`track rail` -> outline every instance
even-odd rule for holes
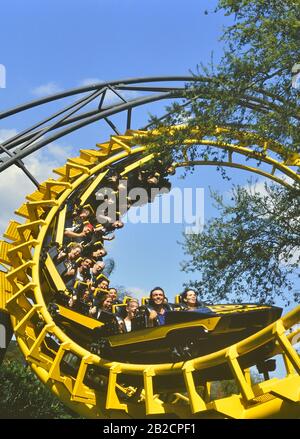
[[[188,361],[172,364],[132,364],[108,361],[90,353],[72,340],[56,325],[49,314],[43,293],[41,262],[43,243],[50,226],[69,196],[84,185],[90,177],[95,175],[99,184],[104,176],[106,167],[130,155],[133,161],[126,172],[130,172],[152,158],[151,154],[147,155],[145,146],[140,146],[140,140],[147,132],[129,130],[123,135],[113,135],[108,142],[97,144],[97,150],[81,150],[80,156],[69,160],[64,166],[55,170],[59,176],[57,180],[49,179],[39,185],[38,190],[27,196],[27,201],[15,212],[23,218],[23,222],[10,221],[4,236],[6,240],[0,241],[0,261],[4,269],[0,274],[0,309],[9,313],[18,343],[27,361],[41,381],[47,385],[66,405],[84,416],[94,418],[141,418],[152,415],[185,418],[197,417],[228,418],[295,417],[300,415],[300,358],[292,344],[299,338],[299,330],[294,328],[300,321],[300,306],[295,309],[278,321],[247,339],[215,353]],[[292,167],[299,163],[299,156],[286,157],[278,145],[270,144],[263,140],[254,147],[243,146],[243,140],[252,140],[247,133],[239,135],[240,144],[226,144],[218,139],[219,130],[210,146],[228,151],[227,165],[263,174],[282,184],[287,184],[282,175],[287,175],[296,182],[300,179]],[[275,340],[275,351],[266,353],[266,359],[278,354],[283,357],[287,375],[281,379],[266,380],[258,384],[252,384],[249,371],[240,366],[246,354]],[[197,384],[209,369],[223,365],[228,368],[239,389],[240,394],[218,399],[212,399],[210,379],[205,379],[201,388]],[[201,138],[201,131],[195,130],[195,139],[186,139],[187,160],[177,166],[189,164],[188,145],[198,144],[199,148],[207,146],[207,140]],[[270,168],[267,172],[247,165],[238,159],[244,156],[266,164]],[[160,383],[175,380],[181,383],[181,388],[165,390]],[[90,384],[89,375],[94,368],[100,378],[97,385]],[[66,359],[75,365],[72,370],[65,370]],[[81,194],[83,201],[90,191],[88,186]],[[281,160],[274,159],[274,153],[283,155]],[[196,164],[217,164],[199,160]],[[177,128],[170,128],[170,137]],[[153,131],[152,136],[160,135],[159,131]],[[146,154],[140,159],[141,151]]]

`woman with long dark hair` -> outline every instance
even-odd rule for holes
[[[182,303],[186,305],[188,311],[193,310],[200,306],[200,304],[198,300],[198,294],[195,290],[188,288],[181,294],[182,302]]]

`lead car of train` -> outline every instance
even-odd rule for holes
[[[122,310],[122,304],[114,307],[114,312],[101,312],[101,321],[92,318],[77,310],[68,307],[66,297],[57,293],[50,307],[52,315],[60,327],[73,339],[96,354],[109,360],[136,363],[164,363],[184,361],[212,353],[245,339],[280,318],[282,311],[279,307],[261,304],[229,304],[213,305],[205,304],[192,311],[188,311],[178,304],[172,305],[166,313],[164,325],[151,327],[147,327],[147,318],[151,308],[146,305],[140,307],[132,325],[132,331],[121,334],[119,329]],[[261,357],[265,358],[269,349],[270,353],[274,347],[272,341],[243,357],[244,366],[258,362]]]

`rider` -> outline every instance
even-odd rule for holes
[[[139,304],[138,300],[133,298],[134,299],[129,299],[126,306],[126,312],[127,314],[123,321],[124,321],[124,324],[126,332],[130,332],[132,329],[132,321],[134,318],[136,314],[136,312],[139,306]]]
[[[101,320],[100,316],[102,311],[109,312],[111,312],[112,308],[112,300],[109,294],[101,294],[101,295],[95,298],[94,297],[94,302],[89,312],[90,316],[91,316],[99,320]]]
[[[187,288],[181,295],[182,301],[186,306],[188,311],[192,311],[196,309],[200,305],[198,301],[198,295],[193,289]]]
[[[165,324],[165,314],[169,307],[167,303],[167,299],[164,290],[160,287],[156,287],[151,290],[149,303],[150,307],[150,312],[148,317],[149,321],[149,326],[159,326]]]

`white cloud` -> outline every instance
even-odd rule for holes
[[[0,173],[0,194],[1,206],[0,229],[1,234],[4,232],[10,219],[14,218],[14,211],[19,208],[21,204],[25,201],[25,196],[37,190],[33,184],[19,167],[14,165]],[[53,169],[63,165],[68,157],[76,155],[70,146],[65,146],[53,143],[23,160],[27,168],[40,183],[50,177],[56,179],[58,176],[52,172]],[[18,133],[13,129],[2,129],[0,132],[0,142]],[[17,220],[21,222],[23,221],[21,217],[17,217]]]
[[[121,98],[114,93],[113,91],[109,90],[108,90],[106,94],[104,102],[104,106],[107,106],[118,103],[119,104],[123,102]],[[117,92],[126,100],[124,101],[130,101],[138,97],[138,93],[134,91],[121,91],[123,90]]]
[[[294,252],[286,262],[283,257],[283,255],[281,259],[281,264],[284,265],[298,264],[299,267],[300,250],[300,249],[295,248],[297,249],[294,249]]]
[[[74,148],[74,147],[70,145],[66,145],[54,142],[52,142],[24,160],[25,163],[29,162],[29,166],[33,166],[33,163],[38,164],[38,165],[35,171],[38,178],[45,179],[45,174],[41,173],[40,163],[43,162],[47,163],[48,168],[51,167],[51,169],[48,169],[47,175],[52,173],[52,169],[56,167],[64,165],[64,164],[69,157],[76,157],[79,153],[78,148]],[[58,174],[52,174],[56,176]]]
[[[138,287],[126,287],[126,290],[127,294],[131,294],[134,297],[138,299],[141,299],[143,297],[148,297],[149,295],[150,294],[143,289]]]
[[[17,134],[17,130],[13,129],[0,129],[0,143],[1,143],[10,138],[16,135]]]
[[[265,178],[263,179],[258,181],[252,184],[249,184],[243,187],[249,192],[247,193],[258,193],[264,196],[268,195],[267,190],[266,192],[265,186],[266,182],[269,186],[272,182],[273,183],[270,179]],[[293,179],[285,175],[281,175],[280,178],[285,182],[290,185],[293,185],[294,181]]]
[[[85,79],[84,79],[79,82],[79,86],[86,86],[96,84],[105,82],[101,79],[97,78],[87,78]]]
[[[50,82],[46,84],[45,84],[35,87],[32,91],[33,94],[39,97],[40,97],[57,93],[61,91],[63,91],[62,90],[58,84],[54,82]]]
[[[243,187],[246,189],[248,193],[253,194],[253,193],[257,193],[264,196],[267,195],[267,192],[265,188],[265,184],[270,182],[271,181],[267,179],[263,179],[252,184],[249,184]]]
[[[248,193],[254,194],[252,193],[258,193],[263,196],[264,196],[268,197],[266,199],[268,203],[270,201],[268,192],[266,190],[265,185],[266,183],[270,183],[270,179],[264,179],[252,184],[243,187],[248,191]],[[284,266],[284,265],[288,265],[297,263],[299,264],[298,260],[300,256],[300,249],[295,248],[293,255],[290,256],[286,262],[284,259],[284,255],[282,255],[280,263]],[[286,182],[291,185],[293,185],[294,181],[294,180],[289,177],[285,175],[282,175],[281,178]],[[298,221],[297,219],[294,221]]]
[[[110,105],[118,103],[122,103],[122,99],[115,94],[112,90],[107,90],[104,101],[103,106],[110,106]],[[101,79],[97,78],[88,78],[84,79],[79,82],[79,86],[86,86],[95,84],[104,83],[105,82]],[[137,97],[138,93],[135,91],[121,91],[123,90],[117,92],[120,94],[127,102],[127,100],[131,100]]]

